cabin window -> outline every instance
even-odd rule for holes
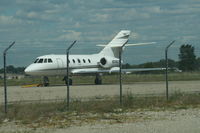
[[[36,62],[40,59],[37,59],[33,62],[36,63],[38,63]]]
[[[44,63],[47,63],[47,59],[44,59]]]
[[[88,62],[91,63],[91,61],[92,60],[88,59]]]
[[[79,64],[80,63],[81,63],[80,59],[77,59]]]
[[[74,64],[75,62],[74,58],[73,60],[72,60]]]
[[[53,62],[52,59],[48,59],[48,63],[52,63]]]
[[[83,60],[84,64],[86,62],[84,58]]]
[[[43,63],[43,59],[39,59],[38,63]]]

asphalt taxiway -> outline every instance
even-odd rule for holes
[[[40,101],[62,100],[66,98],[67,94],[67,91],[66,86],[60,86],[38,87],[33,87],[23,88],[20,86],[8,86],[7,90],[8,98],[8,102],[23,101],[23,102]],[[110,97],[119,95],[119,86],[120,85],[117,84],[113,85],[78,85],[70,86],[70,98],[73,99],[85,99],[96,98],[96,99],[104,97]],[[123,87],[123,94],[132,93],[132,94],[137,96],[146,95],[146,96],[151,95],[165,95],[165,82],[138,82],[140,83],[128,84],[124,84]],[[200,92],[200,81],[170,81],[169,84],[169,93],[180,92],[184,92],[193,93]],[[4,90],[2,85],[0,88],[0,103],[4,102],[3,96],[4,98]]]

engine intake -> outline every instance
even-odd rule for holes
[[[101,66],[102,65],[106,65],[107,61],[104,57],[100,59]]]
[[[113,60],[115,59],[107,57],[103,57],[101,58],[99,63],[101,67],[106,68],[110,68],[116,65],[114,63],[113,65]]]

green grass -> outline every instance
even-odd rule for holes
[[[144,82],[164,81],[165,81],[165,75],[163,74],[123,74],[122,77],[123,83],[127,83]],[[184,72],[182,73],[169,73],[169,78],[168,76],[169,81],[185,81],[196,80],[200,80],[200,72]],[[22,85],[35,84],[42,83],[42,78],[40,77],[27,77],[23,79],[15,79],[7,80],[7,84],[11,86],[14,85]],[[72,77],[73,81],[73,84],[94,84],[94,82],[95,76],[74,76]],[[114,84],[119,83],[119,78],[118,74],[114,74],[110,75],[104,75],[102,76],[103,84]],[[62,81],[63,77],[55,76],[51,76],[50,78],[49,76],[50,83],[51,85],[55,85],[60,84],[64,85],[64,81]],[[0,79],[0,86],[3,86],[3,79]]]

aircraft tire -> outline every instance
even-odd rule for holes
[[[43,86],[47,87],[48,85],[49,87],[49,80],[47,76],[44,76],[43,79]]]
[[[49,86],[49,83],[44,83],[45,88],[46,87]]]
[[[73,84],[73,80],[71,79],[69,79],[69,85],[72,85]]]
[[[97,78],[95,78],[95,85],[98,85],[102,84],[102,80]]]
[[[69,85],[72,85],[73,84],[73,80],[71,79],[69,79]],[[67,85],[68,83],[66,80],[65,84]]]

